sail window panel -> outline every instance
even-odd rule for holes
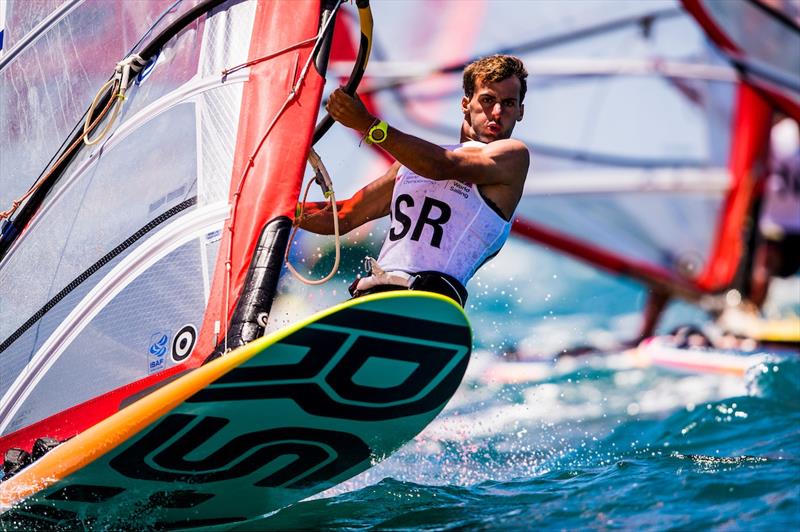
[[[228,77],[223,83],[220,74],[224,69],[247,62],[256,6],[256,2],[242,2],[231,5],[227,10],[217,12],[204,22],[202,46],[198,47],[199,55],[198,78],[217,81],[213,89],[205,91],[197,96],[199,117],[200,151],[200,165],[198,179],[198,198],[201,205],[228,199],[242,98],[243,82],[246,78]]]
[[[198,96],[199,140],[201,148],[199,153],[198,194],[199,204],[205,204],[228,200],[239,118],[241,107],[243,84],[233,82],[202,93]]]
[[[80,330],[79,334],[62,350],[54,350],[49,353],[52,363],[51,368],[33,380],[35,386],[24,401],[6,432],[25,426],[176,364],[171,357],[172,343],[177,332],[187,324],[199,329],[205,309],[200,256],[201,237],[179,247],[138,276],[107,304],[89,322],[74,322],[69,325]],[[30,337],[36,337],[36,349],[40,348],[53,329],[49,328],[38,333],[34,329],[25,334]],[[59,311],[52,321],[57,324],[63,314]],[[159,342],[165,335],[167,341]]]
[[[765,65],[779,70],[794,79],[796,83],[800,83],[800,32],[795,28],[748,1],[726,2],[704,0],[702,5],[711,14],[714,21],[733,42],[751,58]],[[800,23],[795,17],[795,24]]]
[[[133,2],[111,2],[107,0],[4,0],[6,4],[6,17],[5,50],[9,49],[25,38],[34,28],[56,11],[70,4],[75,5],[71,12],[78,13],[70,24],[77,26],[79,21],[83,30],[94,20],[95,28],[107,28],[108,34],[115,33],[115,37],[129,41],[128,48],[136,42],[168,8],[173,7],[161,22],[165,23],[179,15],[198,2],[198,0],[184,1],[175,7],[175,0],[137,0]]]
[[[120,241],[120,237],[133,234],[146,223],[179,204],[196,195],[197,151],[195,140],[195,111],[193,103],[186,103],[173,108],[147,122],[104,153],[82,178],[88,185],[74,216],[65,211],[65,222],[73,226],[61,258],[62,263],[74,264],[77,270],[86,264],[86,250],[97,250],[92,256],[99,256]],[[62,267],[56,277],[56,283],[69,281],[76,269]]]
[[[17,376],[23,371],[33,355],[37,339],[38,331],[34,330],[28,330],[25,334],[15,341],[14,344],[0,355],[0,398],[2,398],[12,385]],[[0,431],[0,436],[4,433],[10,431]]]
[[[13,153],[14,157],[0,156],[0,208],[6,209],[13,200],[23,194],[46,168],[62,144],[82,118],[98,90],[113,73],[114,67],[127,53],[173,0],[150,0],[139,2],[111,2],[104,0],[85,0],[22,50],[0,73],[0,140],[4,153]],[[48,13],[49,8],[55,9],[60,3],[13,0],[8,3],[4,48],[6,52]]]
[[[665,80],[657,78],[616,78],[598,79],[576,83],[552,83],[545,87],[534,87],[526,103],[526,121],[520,125],[517,136],[531,143],[634,159],[649,159],[652,163],[682,161],[687,164],[725,164],[728,155],[729,135],[724,128],[714,127],[730,120],[730,109],[724,100],[710,100],[705,86],[694,84],[694,92],[702,101],[693,103],[685,94]],[[715,90],[731,103],[732,90]]]
[[[217,10],[204,22],[202,47],[200,51],[198,75],[219,77],[221,72],[226,69],[247,62],[257,2],[231,2],[225,10]]]
[[[707,261],[714,242],[714,232],[722,207],[722,192],[688,193],[675,193],[657,191],[610,194],[550,194],[537,196],[529,195],[524,196],[517,213],[526,219],[550,228],[567,237],[614,254],[632,263],[656,265],[664,270],[691,278],[699,274]]]
[[[79,277],[71,289],[64,292],[61,297],[51,298],[46,301],[41,298],[36,300],[38,307],[32,312],[15,318],[22,318],[18,328],[8,332],[4,326],[1,335],[4,348],[0,354],[0,398],[3,398],[23,370],[33,361],[36,354],[62,323],[66,323],[68,317],[112,268],[125,258],[126,254],[120,254],[115,257],[102,269],[81,283]],[[16,308],[29,312],[23,304],[24,298],[12,302],[7,311]],[[12,432],[19,427],[19,423],[5,428],[4,433]],[[3,406],[0,411],[4,410],[8,397],[2,401]],[[6,319],[0,323],[12,325]],[[35,319],[32,325],[30,319]],[[1,424],[5,419],[0,419]]]
[[[40,0],[36,1],[24,0],[4,0],[7,2],[6,7],[6,24],[4,34],[4,50],[7,50],[24,37],[32,30],[44,19],[54,11],[62,4],[64,0]]]
[[[195,141],[195,111],[193,103],[177,105],[152,119],[125,137],[124,141],[109,147],[87,167],[67,169],[71,174],[63,187],[20,240],[20,245],[5,261],[0,273],[0,286],[13,286],[13,302],[0,305],[0,338],[5,339],[41,307],[98,261],[154,220],[176,206],[196,196],[197,152]]]

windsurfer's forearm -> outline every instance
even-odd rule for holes
[[[418,175],[434,180],[440,180],[453,179],[457,173],[457,164],[450,151],[440,146],[415,136],[403,132],[389,125],[387,137],[379,146],[385,151],[395,158],[398,162]]]
[[[299,224],[302,229],[318,234],[327,235],[331,235],[335,233],[333,219],[332,210],[329,202],[315,202],[311,203],[306,203],[303,209]],[[342,210],[345,206],[346,200],[342,201],[337,201],[337,207],[340,230],[341,234],[345,232],[343,226],[347,224],[346,220],[342,220]]]
[[[389,126],[387,137],[379,146],[389,153],[401,164],[419,175],[435,180],[450,179],[456,173],[457,165],[456,159],[450,151],[435,144],[405,133]],[[378,119],[370,114],[357,96],[351,96],[338,89],[331,94],[326,108],[333,118],[345,126],[354,129],[364,136],[372,126],[378,123]]]
[[[328,203],[324,202],[318,202],[313,204],[308,204],[301,218],[300,227],[305,230],[322,235],[335,235],[333,212]],[[365,205],[354,198],[336,202],[339,233],[343,235],[348,233],[357,227],[375,218],[370,209],[365,209]]]
[[[389,168],[385,174],[362,188],[350,198],[336,203],[340,234],[345,234],[358,227],[368,222],[388,215],[393,189],[393,185],[400,164],[396,163]],[[328,202],[311,202],[306,204],[299,224],[301,228],[319,234],[329,235],[334,233],[332,210]]]

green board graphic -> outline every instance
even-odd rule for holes
[[[0,504],[5,505],[0,528],[104,527],[116,525],[173,528],[228,526],[266,514],[331,487],[373,466],[419,433],[445,405],[459,385],[468,363],[472,336],[463,310],[447,298],[423,292],[389,292],[350,301],[254,342],[185,375],[65,443],[0,486]],[[170,406],[142,421],[149,411],[165,404]],[[60,472],[66,459],[77,465]],[[97,445],[109,447],[98,454]]]

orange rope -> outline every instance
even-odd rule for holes
[[[222,74],[224,80],[228,75],[244,68],[249,67],[275,57],[284,53],[311,43],[317,41],[318,36],[313,37],[289,46],[281,50],[269,54],[260,58],[254,59],[236,66],[223,70]]]

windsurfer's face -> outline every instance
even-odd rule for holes
[[[472,98],[462,97],[462,109],[465,118],[462,130],[462,141],[469,140],[475,140],[486,143],[510,137],[516,123],[523,118],[524,106],[519,102],[520,88],[520,81],[514,76],[501,81],[485,83],[481,80],[477,80]]]

